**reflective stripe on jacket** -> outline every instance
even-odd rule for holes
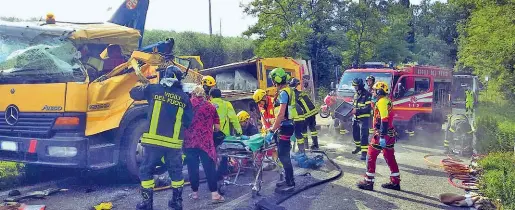
[[[146,100],[149,102],[148,119],[150,119],[148,132],[144,133],[141,138],[142,144],[154,145],[168,148],[181,149],[184,137],[184,131],[190,126],[193,115],[191,102],[187,94],[183,92],[182,88],[174,87],[166,87],[156,84],[152,84],[144,87],[139,86],[134,88],[130,91],[130,96],[135,100]]]

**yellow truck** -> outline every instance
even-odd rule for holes
[[[270,96],[275,96],[277,90],[273,86],[272,81],[268,78],[268,74],[275,68],[280,67],[293,77],[300,79],[303,85],[299,88],[309,92],[314,99],[313,76],[309,61],[302,60],[289,57],[277,57],[273,58],[255,58],[243,61],[206,69],[199,71],[200,74],[213,76],[217,82],[217,88],[221,89],[223,94],[222,97],[233,103],[235,109],[242,110],[253,110],[254,102],[252,102],[252,94],[257,89],[265,89]]]

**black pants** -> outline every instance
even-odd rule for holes
[[[306,141],[304,134],[303,136],[305,126],[304,121],[305,120],[301,120],[299,121],[295,121],[294,124],[294,132],[296,140],[296,143],[299,145],[303,145]]]
[[[223,180],[225,175],[226,176],[229,172],[228,167],[228,157],[221,157],[220,164],[218,167],[216,174],[217,173],[218,180]]]
[[[188,171],[188,173],[191,185],[191,189],[195,192],[197,192],[199,187],[199,167],[201,161],[205,173],[209,189],[212,193],[217,191],[216,167],[215,161],[209,157],[209,156],[204,150],[198,149],[189,148],[185,150],[186,156],[186,160]]]
[[[143,145],[144,151],[143,161],[140,167],[140,176],[141,184],[143,188],[153,188],[155,185],[153,176],[155,172],[156,166],[162,163],[160,159],[164,157],[165,161],[165,166],[168,170],[172,182],[171,184],[173,188],[179,188],[184,185],[184,181],[182,171],[183,166],[182,159],[182,150],[162,147],[156,146]]]
[[[308,138],[307,129],[311,130],[310,131],[310,135],[312,139],[313,143],[312,144],[316,146],[318,146],[318,133],[316,127],[316,116],[314,115],[315,116],[311,116],[305,119],[304,123],[305,123],[303,134],[304,134],[306,141]]]
[[[283,167],[285,171],[285,180],[288,185],[295,185],[294,180],[293,171],[293,167],[290,156],[291,145],[290,140],[289,140],[294,133],[294,126],[292,125],[284,125],[280,127],[279,132],[278,139],[277,137],[278,146],[277,151],[278,149],[278,155],[279,159],[283,165]]]
[[[354,142],[357,148],[361,148],[361,152],[365,152],[365,154],[368,150],[369,138],[369,125],[370,119],[368,118],[360,118],[362,119],[354,120],[353,123],[353,136]]]

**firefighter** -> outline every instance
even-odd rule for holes
[[[255,126],[251,123],[250,122],[250,115],[248,112],[244,111],[240,111],[237,115],[240,125],[242,129],[242,135],[247,136],[252,136],[259,133],[259,131],[256,126]]]
[[[373,90],[372,88],[375,83],[375,77],[373,75],[369,75],[366,79],[366,81],[368,88],[369,93],[372,94]],[[372,126],[370,126],[369,130],[369,134],[373,134],[374,132],[374,130]],[[370,117],[369,125],[372,125],[373,123],[373,119],[374,118]],[[372,104],[371,115],[373,115],[373,102]]]
[[[274,106],[274,101],[272,97],[268,95],[266,91],[262,89],[257,89],[254,93],[252,97],[258,106],[259,111],[261,115],[261,120],[262,128],[260,132],[265,133],[271,128],[275,121]],[[272,150],[267,151],[266,155],[270,157],[271,156],[273,160],[278,162],[278,166],[282,169],[282,164],[278,161],[277,161],[278,157],[277,151],[274,149],[270,149]],[[279,181],[282,181],[284,177],[282,173],[280,173]],[[272,163],[270,166],[274,166]]]
[[[202,77],[202,86],[206,94],[206,98],[207,96],[209,99],[210,94],[210,90],[214,87],[216,86],[216,82],[214,78],[211,76],[207,75]]]
[[[277,90],[277,95],[274,106],[276,118],[268,134],[274,134],[278,147],[279,158],[283,166],[285,173],[285,181],[276,183],[276,192],[282,193],[289,192],[293,192],[295,185],[293,174],[293,167],[290,156],[290,152],[291,148],[290,139],[294,132],[294,125],[293,120],[296,116],[296,101],[294,92],[288,85],[289,75],[281,68],[275,68],[270,72],[269,76]]]
[[[465,92],[466,94],[466,104],[465,102],[466,113],[469,117],[470,118],[472,117],[474,102],[474,94],[469,86]]]
[[[451,154],[452,152],[449,146],[449,143],[455,143],[454,139],[455,135],[458,136],[463,136],[461,144],[461,149],[462,153],[468,155],[472,155],[473,150],[472,146],[473,140],[473,128],[466,115],[458,114],[449,116],[445,134],[444,142],[445,154]]]
[[[352,112],[354,113],[353,126],[353,137],[356,147],[352,154],[356,154],[361,151],[361,160],[365,160],[368,149],[369,125],[370,120],[371,116],[371,95],[365,88],[363,80],[359,78],[355,78],[352,83],[353,87],[354,87],[356,92],[354,96],[353,105],[354,108]]]
[[[296,96],[298,96],[297,101],[300,104],[304,111],[304,127],[302,132],[303,138],[307,141],[308,137],[307,128],[309,128],[312,141],[311,150],[319,150],[318,137],[318,133],[316,127],[316,115],[318,114],[318,110],[311,99],[307,93],[303,91],[299,91],[295,88]],[[300,80],[295,78],[291,80],[294,81],[294,86],[289,85],[294,88],[300,84]],[[306,146],[308,145],[306,142]]]
[[[184,181],[182,171],[183,166],[182,159],[182,147],[184,132],[190,125],[193,116],[192,107],[190,100],[186,93],[182,91],[182,72],[178,67],[174,66],[167,67],[159,84],[151,84],[144,86],[140,86],[133,88],[130,92],[130,97],[137,101],[146,100],[149,102],[148,116],[149,122],[149,127],[148,132],[144,133],[141,138],[141,142],[144,148],[144,152],[143,161],[140,167],[141,193],[143,201],[137,205],[137,209],[153,209],[153,190],[155,183],[153,177],[153,173],[157,165],[161,162],[161,158],[164,157],[168,171],[172,181],[171,186],[173,190],[173,194],[172,198],[168,203],[169,207],[178,210],[182,210],[182,194]]]
[[[289,82],[289,85],[294,92],[296,100],[296,106],[295,106],[297,113],[297,117],[293,118],[295,130],[294,133],[299,150],[299,154],[296,155],[302,155],[305,153],[305,149],[307,145],[307,142],[305,142],[305,135],[302,135],[305,133],[304,129],[306,125],[305,122],[305,117],[306,111],[300,104],[299,97],[300,93],[301,92],[294,88],[301,82],[298,79],[294,78]]]
[[[395,158],[394,148],[396,133],[393,124],[393,118],[394,114],[392,111],[393,105],[388,96],[389,89],[387,84],[383,82],[377,82],[373,87],[373,97],[377,98],[374,108],[374,134],[370,141],[370,145],[368,149],[367,158],[367,171],[364,180],[360,181],[357,185],[358,188],[366,190],[373,190],[377,156],[382,152],[391,172],[390,177],[390,182],[382,185],[383,188],[396,190],[400,190],[400,177],[398,165]]]

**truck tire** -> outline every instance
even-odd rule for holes
[[[139,119],[131,123],[127,128],[122,139],[122,149],[120,154],[121,156],[122,166],[127,170],[129,178],[136,180],[139,178],[139,166],[141,161],[142,155],[142,148],[140,144],[140,139],[144,132],[147,132],[148,128],[148,124],[147,120],[143,119]]]

